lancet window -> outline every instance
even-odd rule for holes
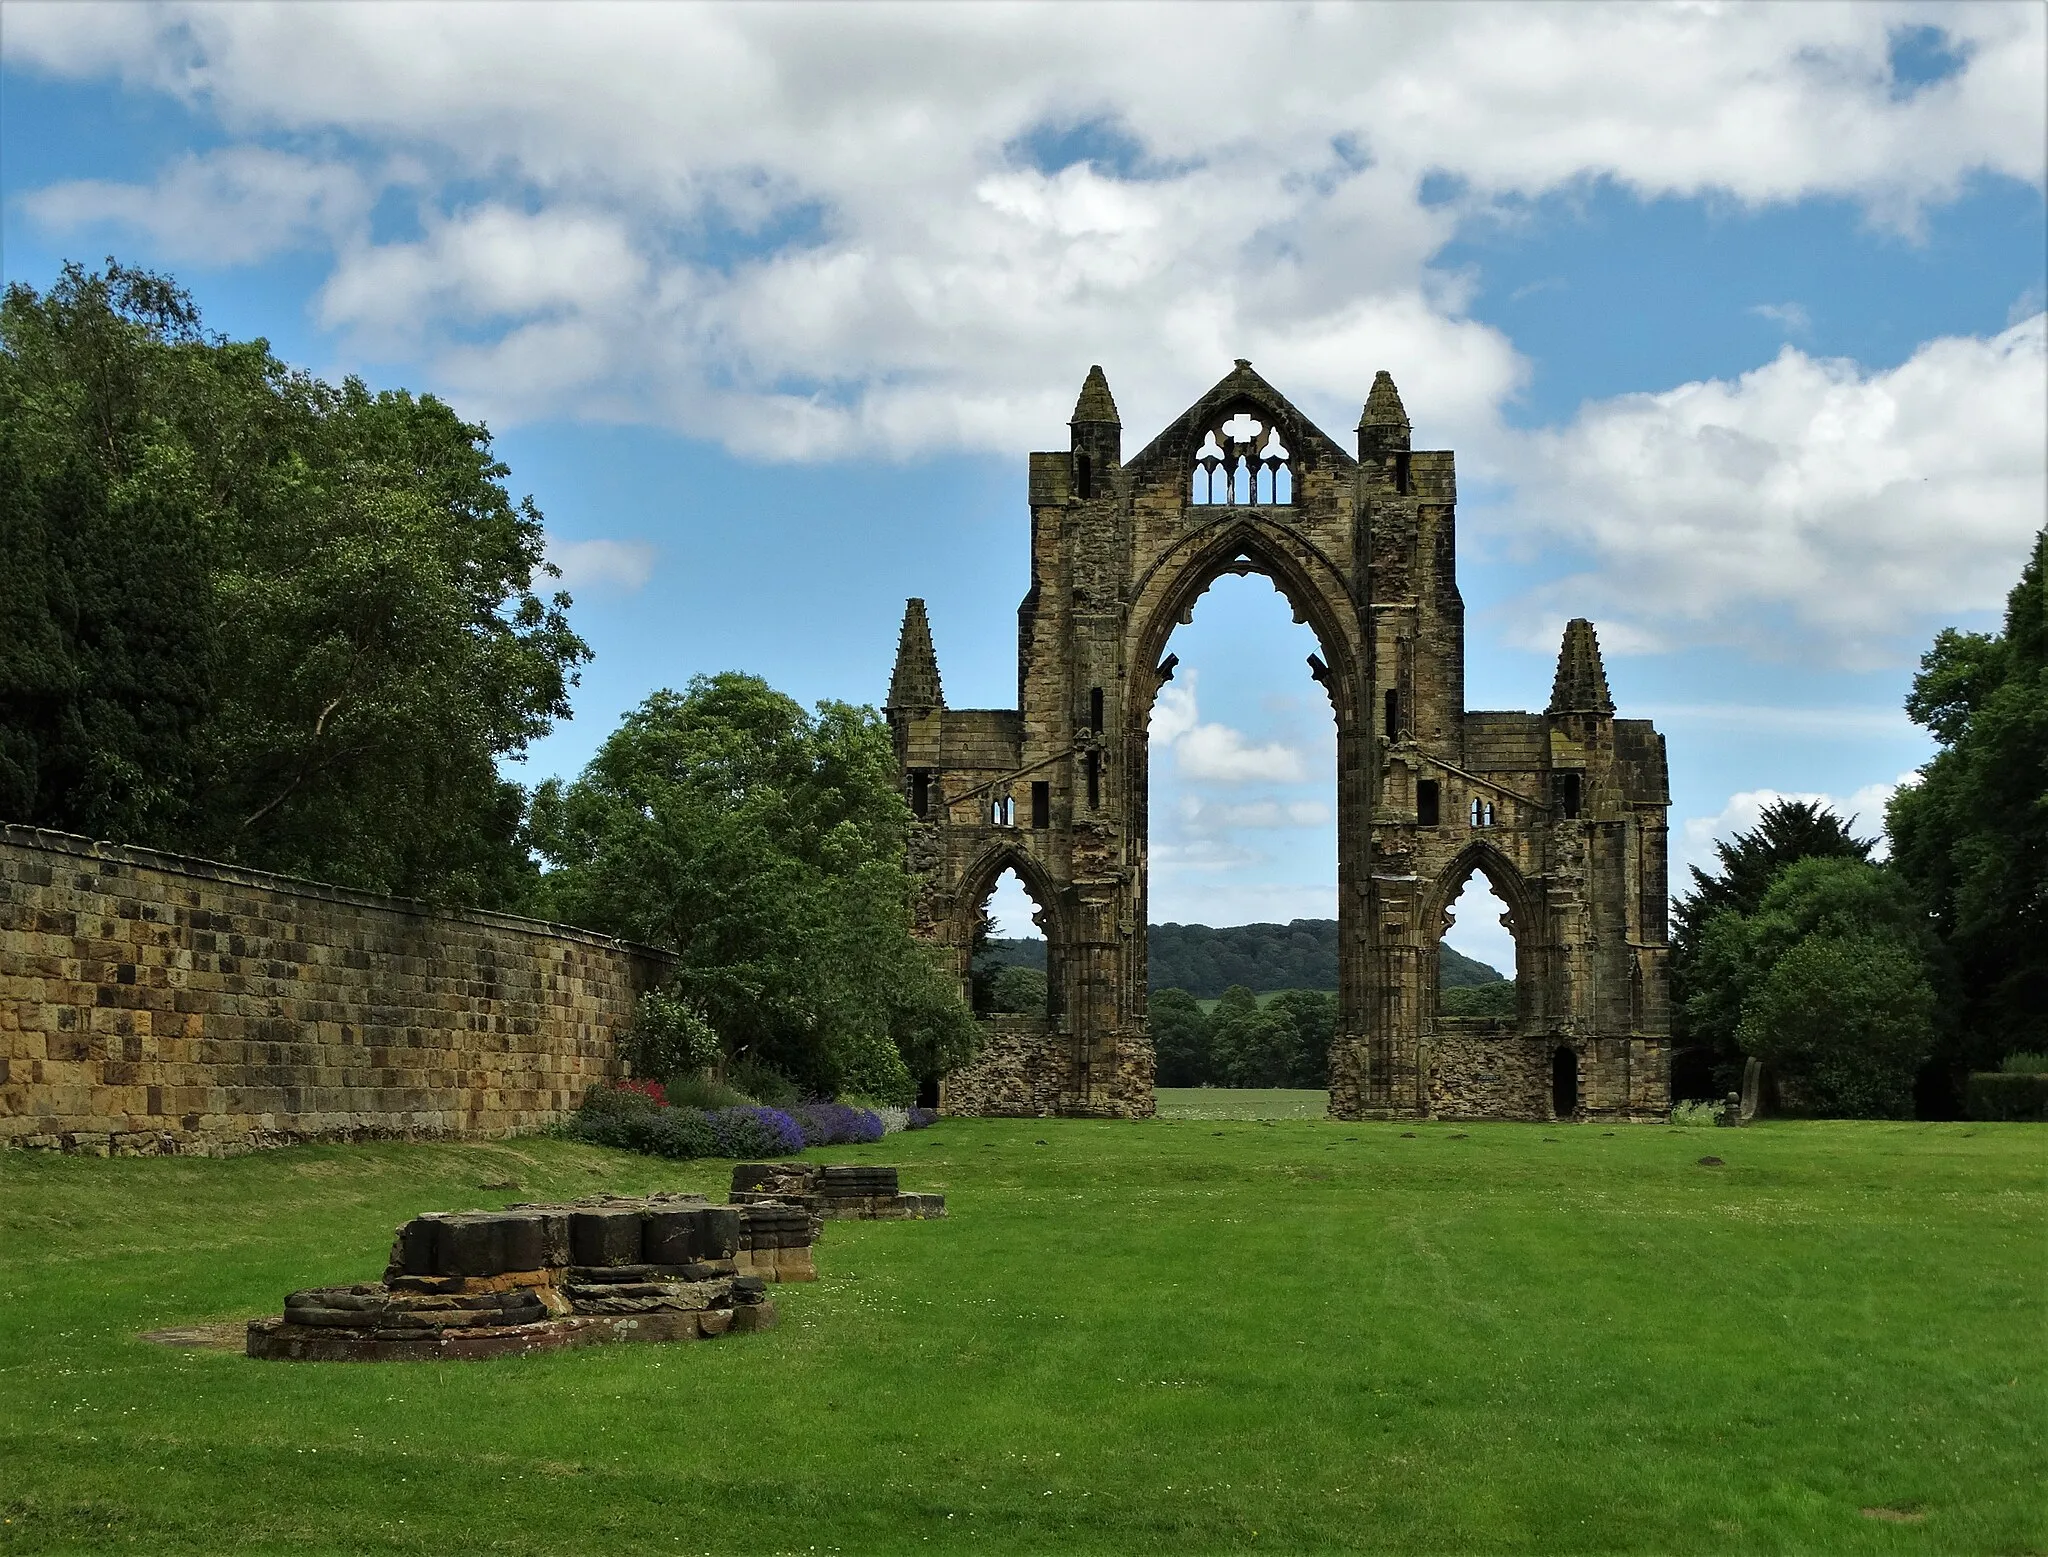
[[[1293,504],[1291,455],[1277,427],[1241,410],[1208,432],[1196,453],[1191,483],[1191,502],[1200,505],[1264,506]]]

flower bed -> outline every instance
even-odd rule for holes
[[[561,1126],[565,1134],[591,1143],[671,1158],[774,1158],[815,1146],[880,1142],[893,1123],[876,1110],[835,1102],[804,1103],[785,1109],[750,1106],[702,1109],[669,1105],[659,1082],[627,1080],[605,1088],[591,1088],[578,1111]],[[901,1129],[926,1128],[937,1119],[932,1110],[915,1108],[902,1112]]]

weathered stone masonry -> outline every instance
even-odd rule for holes
[[[924,878],[918,931],[952,953],[963,979],[978,913],[998,875],[1013,868],[1036,901],[1048,947],[1049,1004],[1042,1016],[989,1023],[983,1058],[943,1082],[942,1106],[954,1113],[1149,1115],[1154,1066],[1146,1016],[1148,722],[1156,695],[1175,670],[1166,640],[1221,573],[1267,575],[1321,642],[1307,669],[1329,694],[1337,723],[1339,1014],[1329,1107],[1337,1117],[1650,1117],[1668,1109],[1667,787],[1663,739],[1647,721],[1617,719],[1591,623],[1576,619],[1566,629],[1549,706],[1539,713],[1467,711],[1464,700],[1462,601],[1456,583],[1454,455],[1411,449],[1410,423],[1390,376],[1376,376],[1347,452],[1243,362],[1127,463],[1119,415],[1100,368],[1089,372],[1070,424],[1070,449],[1030,455],[1031,580],[1019,614],[1019,707],[1001,710],[948,709],[922,600],[908,603],[887,707],[914,825],[911,862]],[[1507,1024],[1459,1022],[1436,1013],[1439,945],[1460,889],[1479,870],[1507,905],[1517,945],[1518,1016]]]
[[[427,905],[65,835],[0,826],[0,1144],[115,1153],[217,1152],[310,1139],[501,1136],[542,1125],[574,1107],[587,1086],[616,1074],[615,1040],[640,992],[663,973],[663,954],[575,929],[493,913],[439,913]]]

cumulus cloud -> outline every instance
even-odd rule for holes
[[[651,577],[657,549],[647,542],[597,538],[569,542],[549,536],[546,550],[547,560],[560,570],[560,586],[569,589],[607,586],[630,592],[639,590]]]
[[[1187,781],[1241,785],[1249,783],[1297,783],[1309,777],[1301,751],[1281,743],[1255,743],[1233,727],[1200,719],[1193,673],[1183,685],[1163,688],[1153,708],[1149,730],[1155,761],[1160,753],[1170,753],[1176,778]]]
[[[1514,521],[1525,536],[1539,530],[1585,554],[1593,568],[1550,586],[1526,602],[1530,642],[1553,643],[1556,619],[1580,613],[1600,616],[1603,641],[1618,649],[1733,643],[1772,655],[1812,655],[1853,667],[1895,662],[1918,648],[1931,618],[2000,605],[2048,505],[2048,319],[2039,313],[1994,337],[1931,340],[1895,369],[1865,372],[1852,362],[1814,358],[1788,345],[1775,360],[1732,381],[1714,380],[1588,404],[1566,428],[1526,436],[1527,470]]]
[[[169,258],[221,264],[251,263],[288,250],[340,243],[363,226],[374,198],[371,180],[351,164],[313,159],[249,144],[175,159],[150,186],[95,180],[68,181],[30,192],[21,202],[30,218],[55,233],[66,234],[104,224],[139,232]]]
[[[393,157],[421,170],[420,235],[374,241],[303,190],[213,199],[226,159],[137,188],[73,185],[34,208],[52,224],[117,216],[246,258],[315,231],[338,233],[322,318],[381,351],[403,344],[492,419],[565,414],[632,418],[712,436],[751,456],[797,458],[965,447],[1015,452],[1059,426],[1086,360],[1106,363],[1131,426],[1158,425],[1240,354],[1338,426],[1377,366],[1393,370],[1438,447],[1480,438],[1525,370],[1505,338],[1465,316],[1463,280],[1431,263],[1464,216],[1604,178],[1650,197],[1715,193],[1753,204],[1835,194],[1902,228],[1977,172],[2042,178],[2041,10],[2031,6],[1090,7],[1084,48],[1062,7],[8,5],[8,62],[70,77],[112,75],[211,113],[251,151],[280,139],[361,147],[363,177],[388,188]],[[1891,45],[1914,27],[1940,32],[1958,68],[1931,83],[1898,78]],[[1421,198],[1433,176],[1452,197]]]
[[[1268,798],[1235,804],[1217,803],[1192,794],[1183,796],[1180,821],[1190,833],[1226,831],[1241,828],[1260,829],[1322,828],[1331,825],[1333,814],[1328,804],[1311,800],[1286,801]]]
[[[1917,775],[1908,771],[1890,782],[1874,782],[1840,798],[1825,792],[1783,792],[1765,788],[1733,794],[1718,815],[1685,819],[1679,830],[1671,875],[1674,893],[1690,890],[1690,866],[1714,873],[1718,868],[1713,845],[1756,827],[1766,809],[1779,802],[1818,802],[1848,821],[1853,819],[1852,834],[1878,840],[1871,857],[1881,860],[1889,855],[1889,841],[1884,835],[1885,806],[1899,787],[1917,782]]]

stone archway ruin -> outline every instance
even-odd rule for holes
[[[1549,706],[1541,715],[1464,708],[1463,609],[1455,578],[1455,479],[1452,453],[1411,450],[1409,421],[1389,374],[1377,374],[1358,425],[1356,456],[1336,444],[1243,362],[1127,463],[1119,417],[1101,368],[1090,370],[1070,425],[1070,449],[1030,456],[1031,582],[1019,613],[1019,707],[1000,710],[947,709],[923,601],[909,601],[886,707],[913,821],[910,861],[922,879],[918,934],[951,951],[964,978],[977,895],[1013,865],[1044,908],[1055,998],[1045,1021],[991,1025],[982,1059],[943,1082],[941,1105],[953,1112],[1147,1117],[1152,1111],[1153,1060],[1146,1015],[1148,720],[1175,662],[1159,660],[1171,632],[1221,573],[1264,573],[1321,641],[1308,669],[1329,694],[1337,723],[1339,985],[1330,1110],[1337,1118],[1553,1117],[1555,1055],[1573,1055],[1578,1118],[1652,1117],[1668,1110],[1666,775],[1663,740],[1648,721],[1616,719],[1591,623],[1567,625]],[[1518,944],[1518,1016],[1511,1022],[1452,1021],[1436,1014],[1436,967],[1449,905],[1473,870],[1483,870],[1509,905]]]

